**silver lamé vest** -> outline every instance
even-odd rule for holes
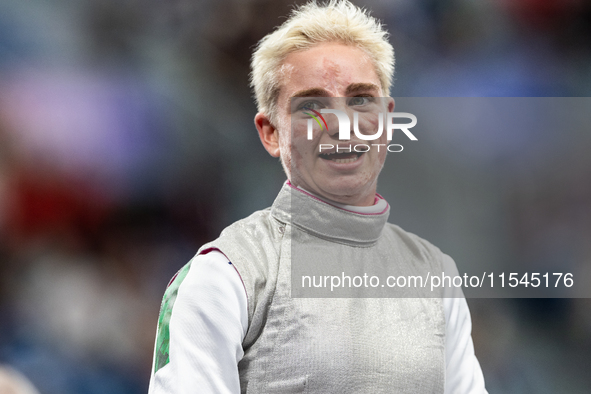
[[[215,247],[223,252],[237,269],[245,286],[248,303],[248,330],[243,342],[244,356],[238,365],[242,393],[405,393],[414,394],[443,393],[445,380],[445,319],[441,298],[291,298],[291,266],[292,240],[297,238],[318,246],[337,244],[353,253],[363,252],[364,256],[384,262],[405,272],[437,274],[441,272],[442,252],[427,242],[387,222],[389,210],[377,215],[362,215],[334,207],[285,184],[271,208],[257,212],[225,229],[217,240],[203,246],[199,252]],[[315,264],[323,264],[323,255],[316,258]]]

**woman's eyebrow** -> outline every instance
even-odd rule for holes
[[[330,97],[330,95],[325,89],[319,88],[312,88],[308,89],[296,92],[292,97]]]
[[[376,85],[371,83],[355,83],[348,86],[345,93],[348,95],[362,91],[374,91],[379,92],[380,87]]]

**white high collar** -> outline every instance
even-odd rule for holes
[[[385,199],[380,196],[381,195],[376,194],[375,201],[374,205],[368,206],[356,206],[343,204],[326,199],[322,197],[299,186],[296,188],[338,208],[357,213],[364,214],[375,214],[380,213],[384,211],[388,205]]]

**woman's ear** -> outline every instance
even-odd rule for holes
[[[259,134],[260,139],[263,145],[269,154],[274,157],[280,157],[279,142],[279,133],[275,126],[271,124],[269,117],[265,114],[260,112],[256,114],[254,119],[255,125]]]
[[[394,112],[395,104],[395,100],[391,97],[389,97],[388,100],[388,112]]]

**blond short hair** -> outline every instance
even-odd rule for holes
[[[258,44],[252,57],[251,68],[251,85],[254,90],[258,111],[264,113],[275,122],[277,113],[277,100],[281,86],[282,72],[281,66],[284,60],[290,53],[307,49],[319,43],[335,42],[357,47],[365,51],[373,62],[384,94],[388,96],[394,73],[394,49],[388,41],[388,34],[377,19],[369,15],[368,11],[360,8],[345,0],[330,0],[326,5],[320,5],[313,1],[293,10],[289,18],[273,32],[264,37]]]

